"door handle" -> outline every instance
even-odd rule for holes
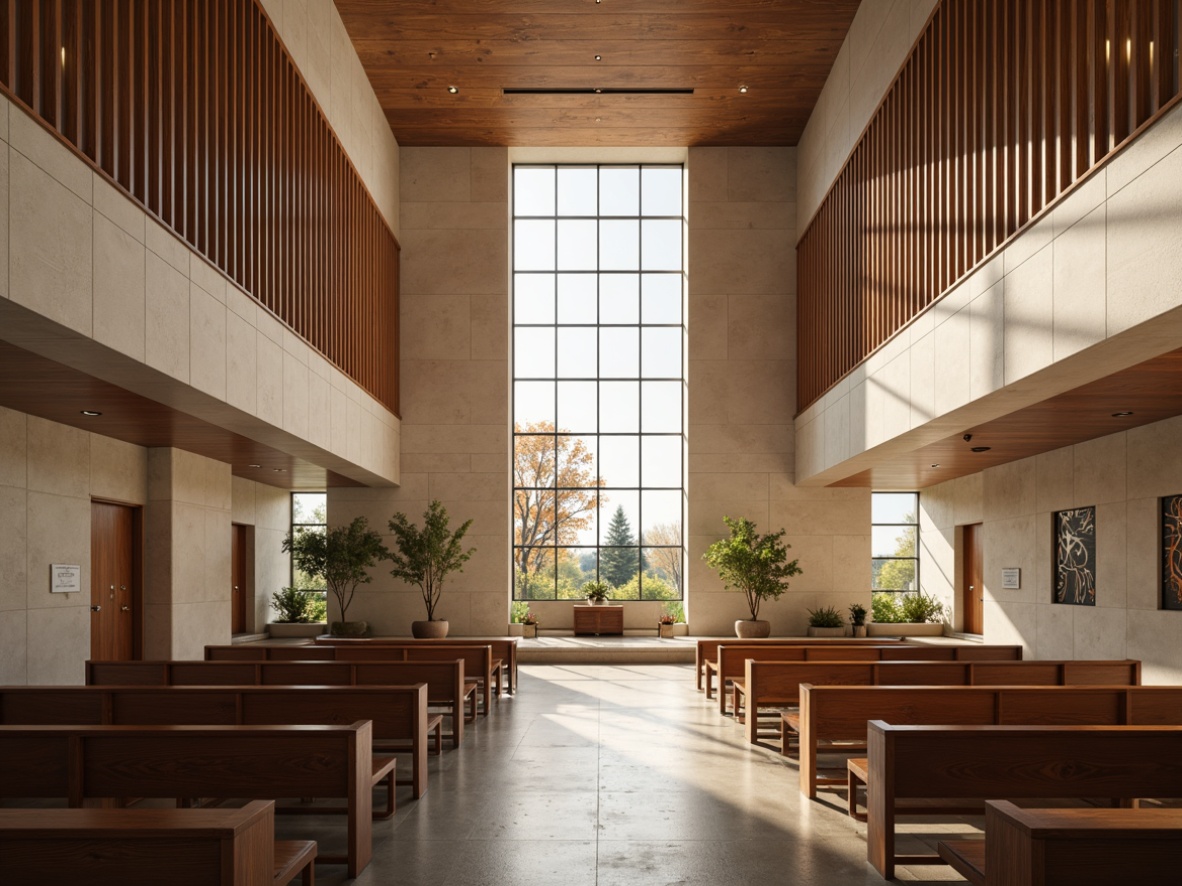
[[[92,605],[91,607],[91,611],[93,612],[97,612],[101,611],[102,607],[101,605]]]

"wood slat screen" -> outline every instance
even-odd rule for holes
[[[398,243],[256,0],[0,0],[0,88],[60,134],[72,147],[390,410],[398,413]]]
[[[1179,0],[942,0],[798,245],[798,409],[804,409],[1125,143],[1137,129],[1174,102],[1179,92]]]

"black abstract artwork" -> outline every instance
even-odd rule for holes
[[[1095,582],[1096,574],[1095,549],[1095,507],[1088,507],[1056,512],[1055,517],[1055,534],[1056,566],[1054,603],[1095,606],[1096,600]]]
[[[1182,494],[1162,498],[1162,567],[1161,574],[1162,596],[1162,609],[1182,610]]]

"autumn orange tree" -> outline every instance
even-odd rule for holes
[[[515,426],[514,479],[514,520],[515,568],[520,588],[529,587],[531,576],[544,569],[553,570],[555,547],[577,544],[579,533],[592,527],[594,512],[597,506],[597,489],[604,484],[594,473],[594,455],[580,438],[555,431],[554,425],[547,421]]]

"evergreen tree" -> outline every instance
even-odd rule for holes
[[[617,588],[626,584],[635,577],[641,568],[639,549],[627,516],[622,506],[618,506],[610,522],[605,540],[600,550],[600,578]]]

